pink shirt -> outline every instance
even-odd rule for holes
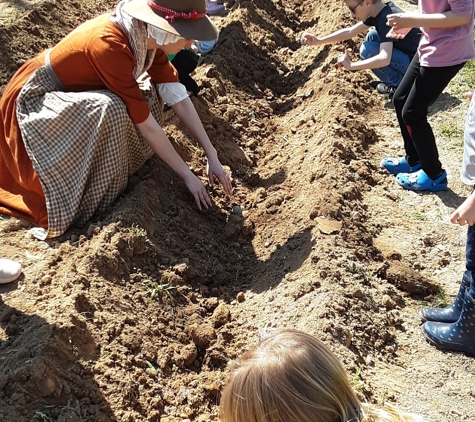
[[[471,21],[466,25],[449,28],[421,28],[422,34],[418,50],[421,66],[430,67],[444,67],[456,65],[467,61],[475,57],[473,34],[474,18],[474,0],[419,0],[419,12],[424,14],[441,13],[451,11],[458,16],[471,15]]]

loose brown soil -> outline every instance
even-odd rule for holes
[[[349,73],[334,66],[339,51],[356,57],[359,40],[318,48],[301,47],[297,40],[301,32],[309,27],[322,34],[348,23],[348,14],[342,3],[329,0],[315,2],[254,0],[241,2],[229,0],[226,15],[215,19],[222,31],[216,49],[203,58],[195,76],[203,91],[193,101],[214,144],[233,177],[234,197],[228,198],[219,187],[210,190],[216,206],[206,212],[199,212],[182,181],[157,158],[153,158],[131,179],[127,190],[106,213],[97,216],[85,227],[73,227],[59,238],[40,243],[28,234],[29,222],[3,217],[0,221],[1,256],[21,261],[25,270],[19,281],[0,288],[0,421],[217,421],[220,391],[226,380],[228,363],[256,342],[266,322],[304,330],[319,337],[340,357],[361,398],[378,404],[388,400],[407,410],[419,412],[436,421],[474,421],[474,360],[461,354],[440,352],[426,343],[420,333],[417,313],[426,300],[436,305],[441,286],[452,301],[463,267],[464,230],[447,224],[448,215],[467,192],[457,181],[460,156],[447,155],[451,189],[438,195],[421,195],[402,191],[377,165],[382,155],[401,153],[401,142],[391,106],[369,88],[370,72]],[[90,0],[79,2],[45,0],[32,6],[2,3],[16,10],[15,19],[4,19],[0,31],[0,93],[17,67],[37,52],[52,45],[81,22],[113,7],[114,1]],[[205,159],[171,111],[165,113],[165,129],[185,161],[205,180]],[[435,112],[448,112],[463,101],[445,93]]]

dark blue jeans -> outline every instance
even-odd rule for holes
[[[412,59],[405,53],[395,48],[393,48],[391,60],[388,66],[376,69],[371,69],[374,74],[383,82],[390,86],[398,87]],[[381,40],[376,30],[372,29],[368,33],[365,40],[360,47],[360,57],[364,60],[375,56],[380,53]]]
[[[469,291],[471,296],[475,298],[475,282],[474,278],[475,272],[475,225],[468,227],[467,235],[466,250],[466,269],[471,272],[471,282]]]

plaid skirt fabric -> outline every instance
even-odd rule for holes
[[[83,224],[96,212],[103,212],[127,185],[128,177],[135,172],[153,155],[153,151],[134,126],[121,99],[107,90],[79,92],[63,92],[49,75],[46,67],[41,67],[31,77],[21,91],[17,101],[17,118],[25,146],[42,186],[46,201],[48,217],[48,230],[32,232],[39,238],[54,237],[64,233],[72,223]],[[153,116],[161,125],[163,108],[163,104],[154,86],[149,79],[141,82],[141,87],[147,99]]]

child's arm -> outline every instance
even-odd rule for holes
[[[389,14],[387,17],[387,25],[395,28],[395,29],[420,27],[435,28],[450,28],[468,24],[471,20],[471,14],[465,15],[457,15],[450,11],[442,13],[427,14],[413,13],[403,13]]]
[[[453,224],[466,225],[472,226],[475,222],[475,190],[456,210],[451,217],[451,221]]]
[[[331,44],[349,39],[363,32],[369,28],[361,22],[360,22],[351,27],[341,29],[322,37],[318,37],[306,31],[302,34],[301,39],[302,44],[311,45]]]
[[[376,55],[370,58],[353,62],[344,54],[343,54],[338,57],[337,66],[343,67],[347,70],[353,71],[367,69],[376,69],[388,66],[391,60],[393,48],[393,42],[385,42],[380,45],[380,52]]]

